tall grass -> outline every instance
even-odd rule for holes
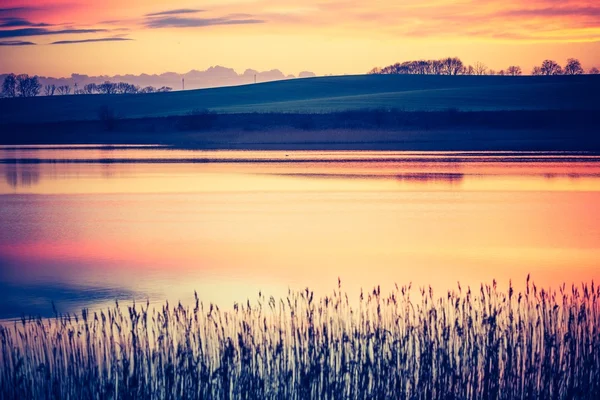
[[[600,399],[600,290],[593,283],[567,289],[564,285],[557,291],[540,290],[528,280],[526,289],[520,293],[498,291],[495,283],[476,290],[458,288],[439,297],[429,288],[416,293],[408,287],[397,287],[387,296],[378,289],[360,295],[360,301],[352,302],[339,286],[331,296],[316,298],[312,291],[289,292],[287,298],[279,300],[262,296],[254,303],[236,304],[232,311],[224,312],[214,305],[205,305],[196,298],[195,307],[164,305],[159,311],[146,306],[119,307],[92,314],[84,310],[80,316],[61,316],[55,319],[27,319],[0,328],[0,398],[116,399],[271,398],[381,399],[387,398],[430,399],[502,399],[525,398],[550,399]]]

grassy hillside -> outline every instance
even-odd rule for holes
[[[597,98],[600,88],[600,76],[507,77],[495,76],[427,76],[405,75],[362,75],[354,76],[310,78],[233,87],[166,93],[131,95],[80,95],[7,99],[0,99],[0,123],[36,122],[98,119],[98,111],[103,106],[108,106],[123,118],[134,118],[182,115],[198,109],[207,109],[222,113],[257,112],[326,112],[353,109],[378,108],[395,108],[407,110],[445,110],[451,108],[463,110],[584,109],[600,108]]]

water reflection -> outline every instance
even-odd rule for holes
[[[15,165],[7,165],[4,167],[5,171],[4,173],[6,182],[11,188],[26,187],[30,187],[39,183],[40,177],[40,169],[38,165],[30,165],[32,164],[24,165],[17,164]]]
[[[593,172],[588,173],[572,172],[567,173],[546,173],[542,175],[549,180],[564,178],[572,179],[575,180],[585,178],[600,178],[600,174]]]
[[[145,298],[127,289],[83,286],[72,286],[62,283],[20,283],[0,282],[0,293],[2,293],[2,301],[0,301],[0,319],[12,319],[24,316],[33,316],[50,317],[56,314],[69,314],[78,313],[83,307],[96,307],[117,301],[130,301],[136,298],[141,299]]]
[[[531,154],[382,153],[372,152],[290,152],[285,162],[276,161],[285,154],[269,152],[175,152],[176,163],[153,162],[167,150],[77,148],[70,150],[26,149],[27,157],[45,161],[28,164],[0,162],[0,172],[7,178],[0,181],[0,264],[0,291],[11,295],[0,299],[0,317],[36,311],[45,315],[51,309],[50,300],[59,300],[69,310],[85,305],[99,305],[115,297],[173,301],[190,299],[196,289],[204,300],[229,304],[254,296],[259,291],[282,296],[289,287],[330,291],[340,276],[350,294],[362,286],[413,282],[415,287],[430,284],[439,289],[454,288],[458,279],[465,285],[496,279],[502,284],[523,282],[529,272],[540,286],[600,278],[600,162],[587,156]],[[219,162],[188,163],[180,162],[185,155]],[[72,150],[74,160],[96,159],[92,162],[49,162],[54,158],[69,159]],[[103,163],[98,160],[123,157],[138,161]],[[18,150],[10,150],[1,157],[13,157]]]
[[[460,173],[412,173],[408,174],[400,174],[395,177],[400,182],[406,182],[413,183],[413,182],[426,184],[433,183],[439,183],[448,184],[452,186],[459,184],[464,180],[464,174]]]

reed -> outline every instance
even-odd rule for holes
[[[318,298],[309,290],[288,293],[287,298],[278,300],[260,295],[254,303],[235,304],[231,311],[223,311],[213,304],[205,305],[196,297],[196,304],[189,307],[165,305],[157,310],[149,305],[113,308],[93,313],[85,310],[79,315],[66,315],[51,319],[25,319],[0,327],[0,397],[6,399],[227,399],[231,398],[252,399],[373,399],[396,398],[419,399],[600,399],[600,290],[593,283],[567,288],[563,285],[555,291],[541,290],[527,280],[526,288],[517,294],[511,286],[506,292],[498,290],[495,283],[474,290],[461,288],[436,296],[430,288],[413,291],[410,286],[398,287],[385,296],[379,288],[361,294],[357,302],[350,301],[339,285],[330,296]]]

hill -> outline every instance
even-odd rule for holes
[[[98,120],[100,108],[108,107],[121,118],[141,118],[183,115],[199,110],[209,110],[221,113],[274,112],[290,112],[317,113],[361,109],[390,108],[412,111],[434,111],[453,109],[464,111],[553,110],[591,110],[600,108],[600,104],[595,100],[600,92],[600,76],[585,75],[577,76],[524,76],[520,77],[494,76],[381,75],[359,75],[355,76],[321,77],[229,87],[150,94],[120,95],[77,95],[8,99],[0,99],[0,123],[33,123]]]

